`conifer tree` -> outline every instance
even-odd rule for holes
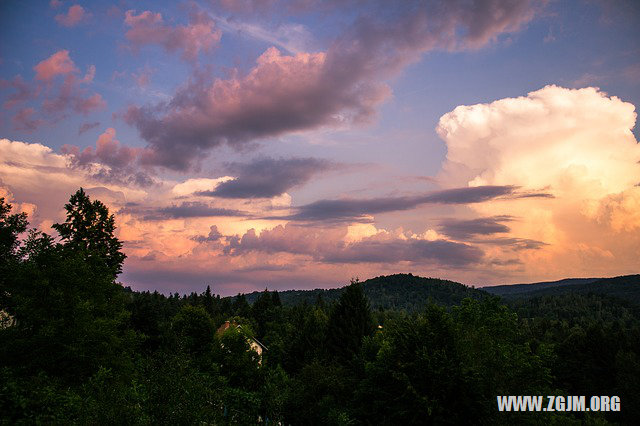
[[[65,248],[73,252],[80,253],[88,260],[92,260],[95,266],[97,266],[96,260],[103,264],[111,273],[114,278],[121,272],[126,255],[121,251],[122,243],[114,236],[115,226],[114,216],[109,214],[108,208],[101,202],[97,200],[92,202],[81,187],[70,199],[65,206],[67,217],[65,223],[57,223],[52,226],[59,234]]]
[[[327,347],[329,355],[343,361],[348,361],[359,353],[363,337],[373,334],[374,326],[369,303],[362,289],[362,285],[356,280],[352,280],[350,285],[346,287],[338,302],[334,307],[330,316],[327,331]]]

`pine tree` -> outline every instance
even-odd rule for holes
[[[67,217],[64,223],[57,223],[52,226],[59,234],[65,248],[73,252],[81,253],[86,260],[91,260],[96,267],[100,262],[110,271],[114,278],[121,272],[126,255],[121,252],[122,244],[114,235],[115,227],[114,215],[109,215],[108,208],[101,202],[97,200],[92,202],[81,187],[70,199],[65,206]]]
[[[251,309],[248,303],[244,294],[239,293],[236,297],[232,305],[232,309],[235,315],[247,318],[249,317]]]
[[[211,292],[210,286],[208,285],[204,293],[203,300],[203,305],[205,309],[209,315],[213,315],[213,298]]]
[[[278,291],[273,291],[271,297],[272,295],[272,302],[273,306],[277,307],[281,307],[282,306]]]
[[[352,280],[350,285],[346,287],[339,300],[332,310],[329,320],[327,332],[327,348],[329,355],[346,362],[359,353],[363,337],[373,334],[374,326],[369,303],[362,289],[362,285],[356,280]]]

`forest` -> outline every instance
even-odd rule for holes
[[[339,425],[458,424],[637,424],[640,420],[640,306],[635,298],[595,290],[530,292],[526,297],[504,297],[449,281],[400,274],[359,282],[356,278],[341,289],[281,293],[269,291],[226,297],[216,296],[204,282],[202,292],[185,295],[134,291],[118,281],[126,257],[115,235],[115,219],[101,201],[91,200],[81,188],[68,200],[66,222],[55,224],[56,237],[30,228],[25,214],[12,212],[12,206],[0,198],[0,424],[224,424]],[[622,404],[619,412],[498,412],[497,395],[618,395]],[[632,276],[626,286],[637,290],[637,276]],[[252,350],[252,342],[259,342],[263,353]],[[227,320],[231,327],[218,331]]]

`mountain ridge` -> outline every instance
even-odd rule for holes
[[[464,298],[480,299],[491,296],[497,296],[507,301],[572,293],[588,294],[595,293],[610,296],[640,305],[640,275],[627,275],[609,278],[566,278],[562,280],[519,284],[488,286],[479,288],[444,279],[422,277],[408,273],[402,273],[372,278],[361,282],[365,294],[370,302],[372,309],[404,309],[410,311],[421,310],[429,301],[444,306],[451,306],[459,303]],[[327,303],[335,302],[339,298],[345,287],[331,289],[289,290],[278,292],[283,305],[311,304],[316,303],[320,298]],[[244,295],[250,304],[256,301],[262,292],[256,291]]]

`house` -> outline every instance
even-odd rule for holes
[[[3,310],[0,310],[0,329],[3,329],[11,327],[15,325],[16,325],[16,320],[10,314]]]
[[[267,347],[253,337],[249,336],[245,334],[245,335],[250,346],[251,350],[255,351],[260,357],[260,364],[261,360],[263,351],[267,350]],[[225,321],[224,325],[223,323],[217,330],[215,335],[220,336],[227,330],[231,327],[235,327],[237,329],[242,329],[241,325],[235,322]]]

